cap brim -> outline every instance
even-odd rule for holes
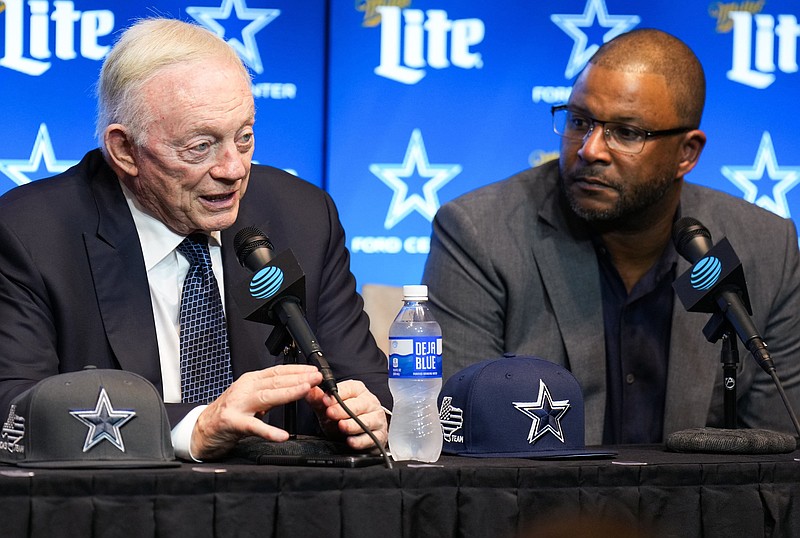
[[[596,458],[615,457],[618,453],[614,451],[588,449],[580,450],[574,450],[542,451],[532,452],[521,452],[507,453],[503,452],[489,453],[459,453],[454,455],[476,458],[511,458],[543,460],[548,459]]]
[[[98,460],[81,460],[77,461],[46,461],[24,462],[15,462],[16,466],[26,468],[67,469],[103,469],[114,468],[121,469],[144,468],[154,468],[177,467],[181,465],[181,461],[175,460],[165,461],[143,460],[114,461],[110,460],[106,461]]]

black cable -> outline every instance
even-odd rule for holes
[[[373,442],[378,449],[384,461],[384,464],[387,469],[392,469],[393,467],[391,460],[385,449],[375,435],[348,407],[341,398],[337,391],[332,391],[327,394],[332,394],[345,411],[362,429],[373,441]]]
[[[787,410],[799,437],[800,437],[800,424],[790,403],[787,397],[780,381],[774,368],[769,372],[773,380],[780,395]]]

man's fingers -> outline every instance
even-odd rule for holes
[[[194,428],[191,443],[191,451],[194,456],[203,459],[218,457],[228,451],[241,438],[250,435],[257,435],[266,439],[276,441],[286,441],[289,433],[266,424],[258,418],[274,407],[303,398],[313,387],[321,381],[321,376],[315,367],[304,365],[282,365],[244,374],[238,379],[200,414]]]

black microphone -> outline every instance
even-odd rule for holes
[[[713,246],[711,234],[706,227],[697,220],[691,217],[684,217],[674,224],[672,232],[672,236],[676,251],[693,264],[702,259]]]
[[[713,299],[714,303],[734,329],[740,339],[766,373],[775,372],[775,367],[767,349],[767,345],[756,328],[750,316],[749,308],[742,299],[740,286],[723,281],[717,285],[710,285],[709,292]],[[711,235],[707,228],[696,219],[689,217],[683,217],[673,225],[672,238],[677,252],[697,268],[713,247]],[[730,248],[733,259],[738,260]]]
[[[247,227],[240,230],[236,235],[234,239],[234,249],[240,262],[244,267],[249,268],[255,272],[271,262],[273,258],[273,245],[268,237],[256,227]]]
[[[304,277],[291,250],[274,257],[273,245],[267,236],[256,227],[245,227],[234,236],[234,248],[240,265],[256,273],[249,285],[250,303],[254,297],[258,301],[256,309],[247,319],[275,325],[279,323],[283,325],[307,360],[314,360],[323,376],[320,386],[327,394],[338,392],[335,378],[315,335],[309,325],[302,308],[302,295],[304,295]]]

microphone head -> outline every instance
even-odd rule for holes
[[[262,247],[273,250],[273,246],[269,238],[259,229],[250,225],[238,231],[234,238],[234,248],[237,258],[242,266],[246,267],[246,261],[249,255],[254,251]]]
[[[708,229],[699,221],[691,217],[683,217],[674,224],[672,230],[672,239],[677,252],[686,259],[693,263],[702,258],[712,245],[712,238]]]

